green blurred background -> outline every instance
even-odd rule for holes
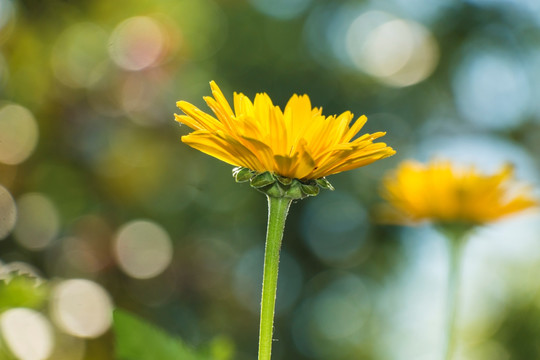
[[[41,312],[54,333],[51,359],[113,359],[114,335],[109,327],[111,305],[129,310],[198,348],[218,337],[234,345],[234,360],[254,359],[257,351],[258,313],[266,221],[265,196],[231,179],[231,167],[182,144],[179,137],[190,131],[174,122],[175,102],[183,99],[207,110],[201,97],[210,94],[209,81],[216,80],[230,101],[234,90],[250,96],[265,91],[282,107],[293,93],[305,93],[328,115],[348,111],[369,117],[365,132],[388,131],[384,139],[398,154],[373,165],[329,178],[337,190],[293,204],[286,227],[279,281],[273,358],[277,360],[329,359],[440,360],[444,336],[446,258],[443,240],[429,225],[407,229],[374,222],[381,176],[405,159],[443,157],[493,171],[506,161],[515,165],[518,178],[537,186],[540,149],[540,2],[533,0],[400,0],[354,1],[292,0],[83,0],[71,1],[0,0],[0,258],[5,272],[17,269],[42,277],[54,289]],[[540,359],[540,215],[526,214],[477,230],[466,250],[459,320],[461,359],[481,360]],[[0,327],[4,344],[21,332],[2,317]]]

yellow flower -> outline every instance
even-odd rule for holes
[[[464,224],[477,225],[494,221],[502,217],[516,213],[536,206],[537,202],[532,196],[530,188],[517,184],[513,175],[513,168],[509,165],[505,165],[496,173],[492,175],[483,175],[475,167],[457,168],[447,161],[433,161],[427,165],[413,161],[406,161],[393,173],[384,178],[384,196],[399,214],[414,221],[425,220],[430,220],[438,224]]]
[[[253,102],[243,94],[234,93],[234,112],[215,82],[210,82],[213,96],[203,98],[216,116],[211,116],[191,104],[181,100],[176,104],[186,115],[174,115],[177,121],[187,125],[195,131],[182,137],[182,141],[192,147],[232,165],[244,167],[259,173],[270,172],[288,178],[295,178],[301,180],[314,180],[333,174],[367,165],[380,159],[393,155],[395,151],[384,143],[372,143],[375,139],[384,136],[384,132],[363,135],[353,139],[368,119],[363,115],[352,124],[353,114],[347,111],[338,116],[322,116],[322,108],[312,108],[308,95],[293,95],[283,111],[278,106],[274,106],[269,96],[264,93],[256,95]]]

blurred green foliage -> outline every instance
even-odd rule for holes
[[[232,359],[233,355],[230,342],[222,338],[212,343],[211,350],[211,354],[205,354],[202,351],[198,352],[188,347],[182,340],[173,338],[164,332],[148,324],[134,316],[124,311],[117,309],[114,313],[115,351],[117,360],[150,360],[158,358],[165,360],[174,360],[178,359],[195,360],[215,359],[220,360]]]
[[[6,310],[10,308],[23,307],[37,309],[41,309],[49,296],[49,290],[47,285],[33,277],[22,275],[17,275],[8,280],[0,280],[0,311]]]

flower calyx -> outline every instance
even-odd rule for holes
[[[475,224],[466,222],[448,222],[446,223],[439,223],[435,224],[435,228],[441,233],[451,240],[453,241],[460,242],[465,241],[470,234],[475,228]]]
[[[293,200],[300,199],[310,196],[314,196],[318,195],[321,189],[327,189],[333,191],[334,187],[324,177],[314,180],[302,180],[285,177],[279,175],[268,171],[260,173],[244,167],[235,167],[232,173],[237,183],[250,181],[250,186],[263,193],[271,197],[284,198],[289,198]]]

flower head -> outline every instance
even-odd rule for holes
[[[397,212],[404,217],[414,221],[429,220],[437,224],[464,224],[477,225],[494,221],[504,217],[536,206],[537,202],[531,195],[530,188],[517,184],[513,177],[513,169],[510,165],[506,165],[493,175],[483,175],[475,167],[461,168],[456,167],[447,161],[433,161],[427,165],[413,161],[406,161],[393,173],[387,176],[384,182],[384,190],[383,195]]]
[[[177,121],[187,125],[195,131],[182,137],[182,141],[194,148],[230,164],[246,168],[258,173],[268,172],[286,178],[306,181],[318,179],[333,174],[367,165],[380,159],[393,155],[395,151],[384,143],[373,143],[375,139],[384,136],[384,131],[355,137],[368,119],[363,115],[352,124],[353,114],[347,111],[338,116],[323,116],[321,108],[312,108],[308,95],[293,95],[283,111],[273,104],[269,96],[264,93],[256,95],[253,102],[243,94],[234,93],[234,112],[215,82],[210,82],[213,96],[203,98],[213,112],[215,117],[184,101],[180,101],[176,104],[186,115],[174,115]]]

